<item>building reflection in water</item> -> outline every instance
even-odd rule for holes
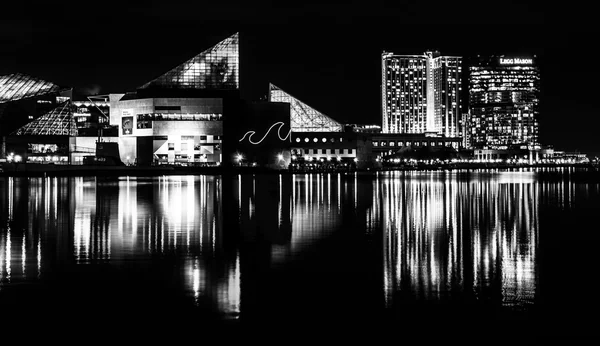
[[[290,210],[292,217],[292,233],[290,243],[290,249],[293,255],[305,252],[315,242],[328,236],[339,229],[342,217],[341,201],[353,205],[356,200],[355,196],[356,186],[354,179],[339,174],[301,174],[292,176],[292,197]]]
[[[373,176],[349,174],[242,175],[224,178],[217,176],[192,176],[97,178],[93,177],[53,178],[0,178],[0,300],[6,287],[51,277],[58,269],[73,265],[85,268],[107,264],[120,267],[135,267],[149,272],[166,261],[174,264],[168,274],[189,300],[199,306],[209,305],[225,316],[239,316],[242,301],[241,276],[244,272],[244,293],[250,302],[271,293],[261,285],[269,268],[316,255],[317,250],[337,252],[334,263],[359,264],[368,256],[360,252],[372,245],[361,242],[382,239],[384,293],[386,305],[391,306],[411,300],[445,301],[454,299],[497,302],[510,307],[525,308],[534,302],[539,292],[539,224],[540,206],[557,206],[563,209],[572,208],[577,197],[588,193],[589,184],[575,184],[564,171],[556,180],[541,179],[533,172],[457,172],[380,172]],[[325,266],[333,257],[322,256],[313,262]],[[378,271],[374,276],[377,286],[382,274]],[[321,242],[334,236],[335,242]]]
[[[59,211],[59,207],[68,204],[67,198],[58,198],[58,194],[65,192],[57,183],[57,178],[33,179],[19,177],[0,179],[0,291],[3,284],[16,283],[40,279],[43,271],[43,264],[47,261],[52,264],[56,259],[56,255],[44,251],[43,244],[47,238],[56,238],[55,234],[49,235],[48,231],[53,225],[66,221]],[[41,218],[33,217],[40,214]]]
[[[242,225],[242,235],[247,242],[264,242],[270,248],[269,263],[276,266],[308,253],[314,245],[340,229],[342,220],[343,205],[355,209],[357,201],[357,181],[354,175],[333,173],[329,174],[261,175],[237,175],[235,198],[237,207],[238,225]]]
[[[143,265],[169,257],[182,260],[182,283],[195,301],[210,301],[223,314],[236,317],[239,313],[240,289],[240,264],[237,250],[224,242],[222,224],[221,178],[208,176],[170,176],[151,178],[127,178],[101,179],[93,177],[58,178],[7,178],[0,187],[0,205],[2,212],[0,235],[0,284],[42,276],[45,269],[50,271],[62,264],[91,265],[106,263],[118,266]]]
[[[538,276],[536,263],[539,233],[539,216],[540,186],[532,172],[501,172],[493,174],[472,175],[466,178],[456,173],[389,172],[377,175],[372,213],[381,219],[384,233],[384,290],[386,305],[390,306],[406,298],[420,300],[446,300],[460,296],[478,300],[501,300],[503,305],[520,308],[533,303],[537,288]]]

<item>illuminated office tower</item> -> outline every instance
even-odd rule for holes
[[[479,57],[470,65],[469,90],[469,143],[473,148],[490,149],[506,149],[517,146],[529,149],[536,149],[540,147],[538,136],[540,131],[538,127],[540,82],[539,70],[533,57],[519,57],[492,56],[490,57]]]
[[[397,55],[387,52],[382,52],[382,133],[434,133],[444,135],[448,137],[461,137],[461,109],[462,77],[462,57],[442,56],[437,52],[426,52],[422,55]]]

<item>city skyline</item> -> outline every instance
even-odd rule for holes
[[[176,1],[169,5],[156,2],[149,6],[141,5],[110,11],[108,3],[83,16],[80,8],[68,2],[55,8],[43,6],[26,11],[15,4],[10,20],[2,20],[0,74],[20,72],[61,84],[73,86],[77,92],[105,93],[126,91],[147,82],[148,75],[157,76],[180,64],[212,44],[239,30],[241,37],[241,51],[252,52],[240,61],[244,68],[239,80],[248,100],[267,96],[269,83],[275,84],[340,122],[351,123],[366,123],[380,112],[380,53],[385,50],[400,54],[417,54],[429,50],[438,50],[445,55],[474,56],[478,54],[536,55],[539,61],[542,81],[542,97],[540,116],[540,142],[570,151],[600,152],[593,130],[598,120],[593,117],[598,108],[593,100],[593,79],[597,72],[592,69],[587,76],[571,72],[569,53],[583,46],[597,29],[589,27],[585,17],[577,19],[568,7],[560,23],[557,16],[532,4],[471,7],[466,4],[432,6],[428,14],[432,20],[416,15],[427,9],[424,5],[400,3],[390,10],[378,1],[367,7],[356,4],[341,6],[312,4],[272,8],[266,4],[230,6],[230,11],[213,4],[200,14],[186,13],[176,10],[182,3]],[[451,31],[453,40],[439,34],[447,29]],[[576,86],[578,92],[565,92],[566,85]],[[574,121],[566,124],[561,120],[565,113]],[[155,41],[158,37],[170,37],[168,43]],[[150,20],[158,25],[139,27]],[[60,40],[71,46],[66,51]],[[143,52],[137,52],[135,47],[146,47]],[[509,16],[517,11],[520,16]],[[118,25],[107,25],[114,20]],[[582,128],[579,123],[590,124]]]
[[[596,293],[583,281],[593,269],[600,202],[600,142],[595,131],[600,121],[596,90],[600,76],[587,49],[600,33],[594,11],[569,3],[558,8],[535,1],[383,1],[315,2],[149,0],[85,2],[70,0],[37,3],[25,1],[3,3],[0,17],[0,317],[6,336],[82,340],[97,335],[114,339],[225,340],[231,336],[324,335],[353,338],[362,331],[375,341],[381,331],[403,331],[400,341],[438,335],[494,341],[501,335],[508,337],[592,334],[595,324],[589,313],[600,310]]]

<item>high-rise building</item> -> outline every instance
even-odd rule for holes
[[[540,81],[539,70],[536,64],[535,57],[521,57],[491,56],[489,57],[477,57],[470,66],[469,87],[469,145],[474,148],[487,149],[505,149],[516,146],[524,147],[537,150],[540,146],[538,137],[539,133],[538,129]]]
[[[422,55],[397,55],[387,52],[382,52],[382,133],[434,133],[450,137],[457,137],[462,136],[461,116],[462,70],[462,57],[448,56],[441,56],[439,52],[426,52]]]

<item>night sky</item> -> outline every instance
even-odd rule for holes
[[[600,124],[597,85],[600,76],[594,54],[600,31],[593,9],[576,6],[574,2],[554,8],[529,1],[403,1],[387,2],[375,0],[342,4],[301,2],[296,5],[279,2],[185,1],[106,1],[96,2],[68,1],[3,5],[0,14],[0,74],[22,72],[73,88],[82,93],[105,93],[130,91],[188,59],[235,32],[241,32],[241,84],[243,97],[252,100],[266,96],[269,81],[322,112],[342,122],[357,123],[380,123],[380,53],[385,50],[400,54],[419,54],[427,50],[438,50],[444,55],[509,54],[536,55],[541,69],[542,87],[540,137],[542,144],[553,144],[555,149],[600,154],[600,144],[596,132]]]

